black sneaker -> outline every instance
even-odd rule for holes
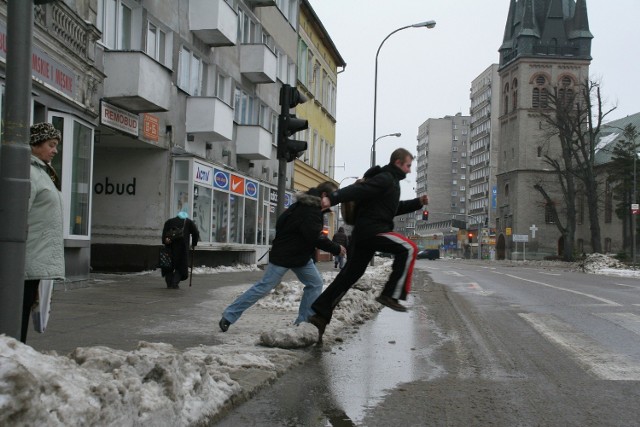
[[[396,311],[401,312],[406,312],[407,308],[401,304],[395,299],[385,295],[380,295],[380,296],[376,298],[376,301],[383,305],[388,307]]]
[[[325,319],[321,317],[316,314],[315,314],[310,317],[309,316],[308,322],[315,326],[318,330],[318,337],[317,344],[322,343],[323,334],[324,334],[326,327],[328,323]]]
[[[222,317],[219,322],[219,326],[222,332],[226,332],[227,331],[231,324],[226,318]]]

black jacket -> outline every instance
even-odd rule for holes
[[[306,193],[299,194],[296,201],[278,218],[276,225],[276,235],[270,253],[270,262],[279,266],[290,268],[299,267],[306,265],[314,253],[316,247],[337,256],[340,252],[340,247],[321,234],[324,226],[323,214],[320,208],[320,195],[314,188]]]
[[[393,220],[395,216],[415,211],[421,208],[422,204],[418,197],[412,200],[400,201],[401,190],[399,182],[407,176],[400,168],[392,164],[388,164],[383,167],[377,166],[371,168],[364,174],[364,180],[338,190],[328,196],[332,205],[348,201],[357,201],[356,217],[352,237],[357,240],[370,238],[380,233],[393,231],[394,225]]]
[[[337,231],[334,235],[332,239],[333,242],[340,245],[344,246],[346,249],[348,246],[348,239],[346,233],[339,231]]]
[[[172,256],[173,268],[181,273],[181,280],[188,278],[188,262],[189,240],[191,236],[191,245],[196,246],[199,240],[199,233],[195,224],[191,219],[182,219],[176,216],[166,221],[163,228],[162,237],[162,243],[169,248]],[[175,227],[180,228],[184,226],[184,238],[179,241],[170,243],[169,245],[166,245],[164,239],[170,228]]]

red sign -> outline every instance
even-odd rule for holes
[[[159,117],[149,114],[145,113],[143,115],[143,137],[148,140],[155,141],[153,142],[158,142],[159,138]]]
[[[231,174],[230,184],[230,188],[231,192],[242,195],[244,195],[244,178]]]

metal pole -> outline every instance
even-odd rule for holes
[[[11,108],[4,108],[4,136],[0,153],[0,221],[3,225],[0,229],[0,295],[0,333],[19,339],[21,330],[21,321],[24,286],[24,274],[27,226],[28,201],[30,190],[30,165],[29,128],[32,84],[31,61],[33,22],[33,2],[22,0],[8,0],[7,13],[7,42],[8,46],[6,64],[6,98],[5,105]]]
[[[631,232],[633,248],[633,265],[635,270],[637,260],[637,249],[636,245],[637,235],[637,219],[638,215],[632,215],[633,220],[632,223]],[[632,143],[634,160],[633,165],[634,169],[633,176],[633,204],[637,203],[637,181],[636,168],[637,150],[634,139],[634,145]]]

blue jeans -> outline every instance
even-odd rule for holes
[[[260,299],[266,295],[280,283],[282,278],[289,268],[269,263],[261,280],[256,283],[241,295],[230,305],[223,311],[223,317],[232,324],[238,320],[244,311],[253,305]],[[315,312],[311,309],[311,305],[322,292],[323,282],[321,276],[311,258],[305,266],[292,268],[291,269],[297,277],[304,285],[303,295],[300,303],[298,316],[295,322],[296,325],[307,320]]]

